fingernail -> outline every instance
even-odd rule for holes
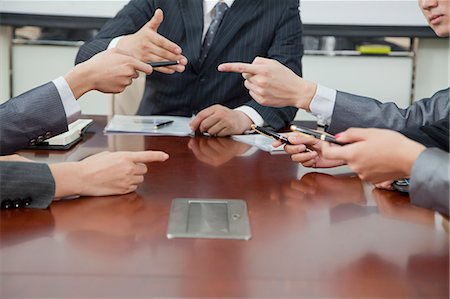
[[[342,132],[337,134],[336,133],[335,138],[337,138],[337,139],[341,137],[343,133]]]

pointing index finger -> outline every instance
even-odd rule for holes
[[[237,63],[226,63],[219,65],[218,70],[221,72],[228,72],[241,73],[258,74],[261,68],[261,67],[256,65],[245,63],[241,63],[235,62]]]
[[[161,162],[166,160],[170,157],[166,153],[159,151],[141,151],[139,152],[130,152],[126,153],[130,160],[134,162],[135,163],[144,163],[160,161]]]

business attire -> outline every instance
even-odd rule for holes
[[[2,209],[23,208],[38,208],[43,209],[48,207],[54,198],[55,190],[55,183],[51,172],[48,165],[40,163],[24,162],[8,162],[0,161],[0,200]]]
[[[395,103],[382,103],[374,99],[333,90],[322,86],[319,86],[310,106],[311,112],[315,115],[328,126],[327,131],[333,134],[341,132],[351,127],[369,127],[382,128],[400,131],[409,127],[423,126],[435,122],[448,116],[449,112],[449,88],[437,92],[431,97],[417,101],[408,107],[404,109],[399,108]]]
[[[418,158],[413,165],[410,180],[410,197],[413,204],[438,211],[449,216],[449,168],[450,164],[449,159],[449,153],[435,148],[429,148],[420,154]]]
[[[173,115],[189,117],[214,104],[220,104],[232,109],[237,109],[247,114],[258,125],[267,125],[278,129],[288,124],[295,116],[297,109],[292,107],[280,108],[264,107],[251,98],[240,74],[226,73],[218,73],[217,66],[222,63],[233,61],[252,62],[256,56],[270,57],[279,61],[293,70],[296,74],[301,75],[301,61],[303,50],[301,41],[302,27],[299,12],[299,0],[270,1],[248,0],[222,1],[229,7],[224,9],[216,9],[219,1],[187,0],[131,0],[114,18],[105,24],[93,41],[84,44],[78,52],[76,63],[83,62],[99,52],[115,46],[121,36],[134,33],[149,21],[158,7],[164,11],[165,20],[158,29],[158,33],[176,43],[183,49],[183,53],[189,60],[185,72],[168,75],[156,72],[147,77],[145,92],[137,114],[142,115]],[[220,22],[215,16],[221,16]],[[212,38],[210,32],[215,32]],[[217,10],[218,14],[212,15]]]
[[[424,141],[429,147],[419,157],[415,162],[411,173],[410,190],[411,203],[440,211],[448,215],[449,202],[449,168],[448,137],[445,136],[448,131],[449,101],[449,88],[437,92],[431,97],[415,102],[407,108],[403,109],[398,108],[394,103],[382,103],[376,100],[330,89],[319,85],[317,91],[310,105],[311,112],[318,117],[321,122],[328,126],[328,131],[333,134],[344,131],[351,127],[372,127],[389,129],[406,132],[410,135],[414,136],[413,140]]]
[[[67,131],[69,123],[78,118],[80,113],[80,108],[70,88],[64,78],[62,77],[11,99],[0,106],[0,151],[2,155],[12,153],[21,148],[35,144],[53,136]],[[53,199],[55,190],[55,183],[48,165],[39,163],[25,162],[10,162],[0,161],[0,200],[2,209],[27,207],[32,208],[47,208]]]
[[[75,99],[66,81],[62,77],[15,97],[0,105],[0,155],[10,154],[22,148],[36,144],[68,130],[68,124],[78,118],[80,113],[80,108]]]
[[[449,127],[449,114],[445,117],[437,121],[424,125],[420,126],[408,127],[400,131],[403,135],[424,145],[427,147],[435,147],[443,150],[449,153],[449,145],[450,141],[449,137],[450,132]]]

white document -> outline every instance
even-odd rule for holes
[[[271,138],[260,134],[250,134],[248,135],[235,135],[231,136],[232,139],[240,142],[254,146],[264,151],[272,153],[285,153],[284,150],[284,145],[282,145],[276,148],[272,146],[273,141],[275,140]]]
[[[114,115],[104,130],[106,134],[124,134],[143,135],[176,136],[189,136],[194,134],[189,125],[191,118],[187,117],[171,116],[158,116]],[[173,121],[172,123],[156,128],[154,123],[162,120]]]

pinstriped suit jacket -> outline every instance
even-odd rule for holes
[[[58,92],[54,84],[50,82],[27,92],[12,99],[0,105],[0,155],[13,153],[17,150],[29,145],[31,141],[35,141],[52,137],[68,130],[67,120],[64,108]]]
[[[242,75],[221,73],[217,72],[217,66],[224,62],[236,61],[251,62],[257,56],[269,57],[278,60],[301,76],[301,61],[303,50],[301,39],[302,29],[299,13],[299,0],[236,0],[231,8],[226,13],[205,61],[201,66],[198,62],[202,44],[203,20],[203,0],[131,0],[113,19],[106,23],[94,40],[83,45],[78,52],[76,63],[83,62],[97,53],[106,49],[113,38],[136,32],[151,19],[156,8],[163,8],[165,19],[157,32],[181,46],[189,62],[185,72],[180,74],[168,75],[155,72],[147,78],[146,89],[138,113],[142,115],[160,114],[169,115],[190,116],[214,104],[221,104],[230,108],[235,108],[245,104],[259,112],[269,126],[278,129],[289,123],[294,117],[297,110],[292,107],[280,108],[264,107],[255,102],[249,95],[243,84]]]
[[[382,103],[374,99],[350,94],[342,92],[337,92],[336,100],[331,122],[328,131],[333,134],[341,132],[351,127],[370,127],[383,128],[400,131],[405,129],[417,127],[435,122],[449,115],[449,88],[437,92],[431,97],[415,102],[406,109],[401,109],[393,103]]]
[[[55,192],[55,183],[48,165],[39,163],[17,162],[8,162],[0,161],[0,202],[18,200],[29,198],[30,202],[29,208],[47,208],[53,200]]]

